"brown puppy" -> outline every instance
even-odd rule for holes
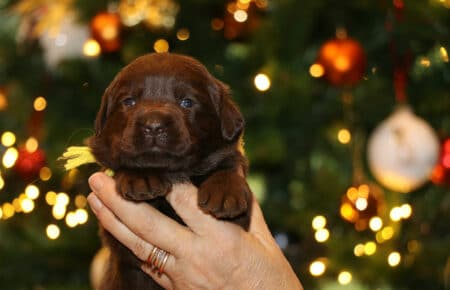
[[[232,102],[228,88],[222,83],[209,74],[204,66],[192,58],[180,55],[166,53],[162,54],[149,54],[138,58],[121,70],[106,90],[95,122],[95,135],[88,142],[97,160],[104,166],[114,170],[118,191],[124,198],[136,201],[147,201],[165,213],[181,222],[164,198],[171,189],[173,183],[190,181],[199,187],[198,198],[200,208],[218,218],[232,220],[245,228],[248,227],[251,198],[250,190],[242,174],[247,169],[246,160],[239,149],[244,127],[243,117],[236,105]],[[140,270],[140,262],[132,253],[109,234],[104,232],[104,241],[111,251],[108,271],[102,282],[102,290],[132,290],[161,289],[152,279]]]

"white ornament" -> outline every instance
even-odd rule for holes
[[[50,68],[54,68],[59,64],[61,60],[65,59],[83,57],[83,46],[90,36],[90,30],[86,25],[82,25],[76,22],[75,17],[68,15],[62,22],[59,28],[46,31],[40,39],[41,44],[44,50],[44,57],[47,64]]]
[[[405,193],[412,191],[420,187],[428,180],[437,161],[439,150],[439,141],[432,127],[422,119],[414,114],[408,106],[401,106],[375,129],[368,141],[368,164],[371,171],[377,181],[387,188],[394,191]]]

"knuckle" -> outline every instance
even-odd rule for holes
[[[142,260],[145,260],[149,254],[150,252],[150,245],[144,241],[140,239],[137,239],[134,244],[132,248],[132,250],[135,256],[136,256]]]

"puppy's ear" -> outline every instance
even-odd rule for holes
[[[100,108],[98,112],[97,113],[94,126],[95,132],[95,136],[99,136],[100,135],[106,121],[108,115],[110,95],[109,93],[110,89],[108,88],[107,88],[104,93],[102,97]]]
[[[232,101],[231,94],[229,88],[225,84],[220,81],[215,79],[215,86],[214,91],[211,95],[213,104],[221,122],[221,129],[223,138],[228,141],[232,141],[239,137],[243,131],[245,122],[243,116],[239,110],[236,104]]]

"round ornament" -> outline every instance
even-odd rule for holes
[[[367,229],[371,218],[380,215],[384,206],[384,201],[382,189],[374,183],[362,183],[350,187],[341,199],[340,214],[343,219],[354,224],[356,230],[361,231]]]
[[[15,164],[14,169],[24,180],[29,181],[35,178],[39,175],[40,169],[46,165],[46,157],[44,151],[40,149],[36,149],[35,151],[31,152],[28,151],[24,148],[18,148],[18,157]]]
[[[445,185],[450,186],[450,138],[447,138],[442,142],[439,159],[437,164],[433,171],[431,178],[432,182],[436,184],[441,185]]]
[[[113,52],[119,49],[121,44],[120,40],[120,36],[121,20],[119,14],[105,12],[101,12],[94,17],[91,22],[91,30],[92,36],[100,45],[102,51],[107,52]]]
[[[377,181],[390,190],[405,193],[412,191],[420,187],[429,179],[433,169],[436,165],[439,149],[439,143],[435,132],[431,126],[422,119],[414,114],[408,106],[401,106],[375,129],[368,141],[368,164],[371,171]]]
[[[320,49],[316,63],[322,66],[324,71],[323,74],[324,78],[334,85],[339,86],[350,86],[354,85],[362,79],[366,65],[366,56],[364,50],[359,42],[350,38],[335,38],[324,43]]]

